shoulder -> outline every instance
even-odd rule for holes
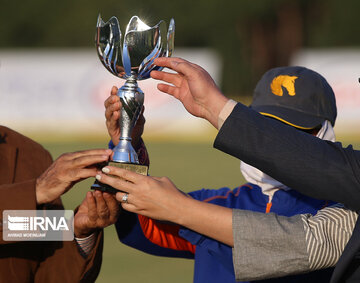
[[[42,148],[42,146],[36,142],[29,138],[23,135],[16,131],[4,126],[0,126],[0,134],[2,138],[5,142],[13,145],[16,146],[22,145],[23,146],[32,146]]]
[[[229,187],[224,187],[217,189],[203,189],[195,191],[190,192],[189,195],[195,199],[205,201],[209,201],[218,198],[231,198],[238,197],[240,193],[241,194],[248,193],[261,192],[261,189],[256,185],[249,183],[248,183],[234,189],[230,189]]]
[[[13,147],[18,148],[21,155],[25,154],[27,156],[34,156],[51,162],[52,158],[50,154],[43,146],[31,139],[23,135],[16,131],[4,126],[0,126],[0,138],[4,144]]]
[[[17,147],[33,148],[39,150],[46,151],[40,144],[16,131],[4,126],[0,126],[0,133],[1,139],[5,139],[5,142]]]
[[[224,196],[225,195],[231,191],[231,189],[227,187],[222,187],[224,188],[216,189],[203,189],[195,191],[188,193],[192,198],[199,200],[206,200],[209,198],[220,196]]]

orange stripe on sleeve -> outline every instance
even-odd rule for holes
[[[239,187],[236,192],[235,192],[231,190],[228,191],[224,196],[220,195],[218,195],[202,200],[204,202],[209,202],[215,199],[226,199],[228,198],[230,194],[232,194],[237,197],[239,195],[241,188],[241,187]],[[243,187],[248,187],[249,189],[253,189],[250,185],[246,184],[242,186]]]
[[[179,225],[173,224],[175,225],[161,223],[157,221],[141,215],[138,215],[139,222],[143,232],[146,238],[151,242],[161,247],[184,251],[189,251],[194,254],[196,246],[187,241],[179,236],[178,233],[180,228]]]

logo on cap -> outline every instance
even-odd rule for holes
[[[282,87],[284,87],[287,91],[290,96],[294,96],[296,95],[295,88],[295,80],[299,77],[295,76],[282,75],[275,77],[271,83],[271,89],[272,93],[278,96],[283,96],[283,91]]]

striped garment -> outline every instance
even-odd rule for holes
[[[90,254],[95,244],[96,239],[97,237],[97,233],[92,233],[92,234],[85,238],[75,238],[75,240],[77,244],[79,249],[79,253],[85,258]]]
[[[309,257],[310,269],[315,270],[332,266],[335,266],[352,234],[358,215],[356,212],[346,209],[342,204],[336,204],[334,206],[322,209],[314,216],[308,214],[302,215],[302,217],[306,238],[307,250]]]

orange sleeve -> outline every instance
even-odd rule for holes
[[[146,238],[151,242],[159,246],[166,248],[183,251],[189,251],[194,254],[195,252],[195,245],[193,245],[189,242],[178,235],[179,230],[181,226],[174,224],[166,224],[141,215],[138,215],[139,222],[142,230]]]

